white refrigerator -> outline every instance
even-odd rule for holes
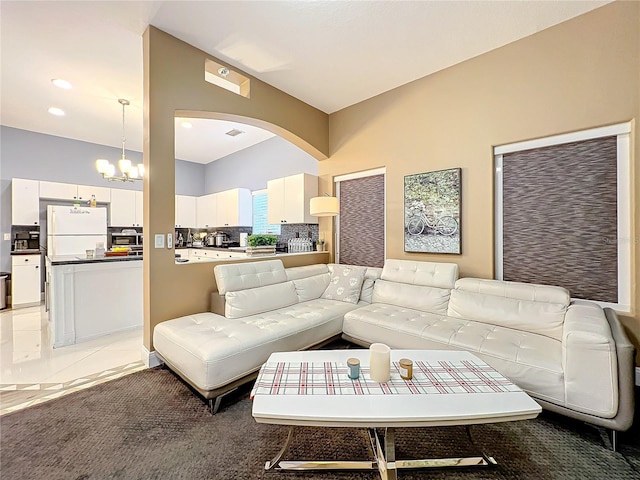
[[[86,256],[86,250],[95,250],[97,242],[102,242],[105,249],[107,244],[107,209],[103,207],[85,208],[87,207],[58,206],[48,205],[47,210],[47,256],[73,255]]]

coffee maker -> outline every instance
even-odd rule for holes
[[[20,232],[15,232],[14,237],[14,251],[25,250],[39,250],[39,245],[40,235],[39,231],[29,231],[27,232],[24,231]]]

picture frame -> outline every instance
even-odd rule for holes
[[[447,169],[404,176],[404,251],[419,253],[461,254],[461,168]]]

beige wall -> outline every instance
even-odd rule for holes
[[[207,58],[215,58],[153,27],[149,27],[144,35],[144,163],[148,173],[144,180],[144,242],[147,246],[144,262],[144,346],[152,351],[152,334],[154,326],[165,320],[192,313],[208,311],[210,294],[215,288],[213,265],[209,263],[182,265],[175,265],[173,249],[152,249],[154,234],[174,233],[175,155],[174,114],[238,120],[268,129],[295,144],[317,159],[327,158],[328,150],[328,115],[242,72],[251,79],[251,93],[249,99],[234,94],[204,81],[204,65]],[[310,263],[327,262],[327,254],[303,256]],[[285,261],[288,266],[301,265],[300,258]]]
[[[622,319],[638,346],[640,337],[640,292],[639,243],[637,229],[640,222],[638,199],[640,144],[635,133],[640,112],[640,2],[616,2],[524,39],[396,89],[330,115],[330,159],[320,162],[321,190],[332,191],[332,176],[385,166],[387,173],[386,227],[387,257],[460,263],[461,275],[491,278],[494,272],[493,160],[492,146],[634,120],[632,191],[635,195],[633,213],[635,254],[632,267],[634,312]],[[404,175],[462,166],[462,255],[409,254],[403,252],[403,179]],[[321,231],[330,232],[330,221],[322,220]]]

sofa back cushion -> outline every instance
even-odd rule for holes
[[[305,266],[285,268],[285,272],[288,280],[296,280],[315,276],[329,273],[329,269],[327,264],[314,264]]]
[[[372,267],[367,267],[364,279],[360,296],[359,303],[363,303],[368,304],[372,303],[372,299],[374,288],[375,283],[380,277],[382,272],[382,268]]]
[[[298,302],[302,302],[317,299],[323,295],[329,284],[330,280],[330,275],[328,271],[326,273],[293,280],[293,282],[298,300]]]
[[[418,310],[435,314],[446,315],[451,290],[447,289],[392,282],[380,279],[375,281],[372,298],[373,303],[381,303]]]
[[[267,260],[269,261],[247,262],[243,262],[232,264],[217,265],[213,268],[219,294],[224,295],[228,292],[232,292],[281,283],[287,281],[287,276],[281,260]]]
[[[458,278],[458,265],[450,263],[440,263],[416,261],[392,259],[387,259],[381,274],[381,279],[386,281],[400,283],[447,289],[454,288],[455,283]]]
[[[565,314],[570,301],[570,296],[567,290],[559,287],[471,278],[464,278],[457,281],[448,305],[447,315],[534,333],[561,340]]]
[[[287,282],[235,291],[229,291],[225,293],[225,316],[228,318],[240,318],[252,315],[266,312],[289,306],[298,303],[298,297],[296,293],[296,289],[292,280]]]

